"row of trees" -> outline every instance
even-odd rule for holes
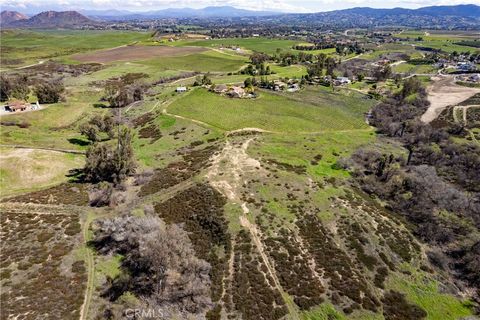
[[[27,100],[32,90],[30,81],[26,75],[15,76],[2,74],[0,77],[0,101],[6,101],[12,99]],[[48,104],[52,103],[56,103],[60,101],[65,90],[63,83],[59,80],[52,80],[33,84],[33,91],[39,102]]]

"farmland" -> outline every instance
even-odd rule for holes
[[[176,101],[168,108],[170,112],[205,122],[215,127],[228,131],[247,127],[255,127],[274,132],[312,132],[357,129],[366,129],[367,127],[362,119],[362,112],[367,112],[373,101],[364,100],[360,97],[347,99],[340,98],[327,92],[309,91],[307,100],[310,104],[303,102],[298,99],[276,95],[265,92],[260,93],[260,97],[253,100],[238,101],[226,98],[201,90],[197,90],[183,98]],[[345,101],[355,100],[356,110],[352,110],[352,105]]]
[[[425,145],[407,135],[420,126],[420,111],[426,111],[422,86],[437,83],[428,74],[439,73],[437,67],[400,60],[406,55],[419,60],[428,52],[415,49],[410,43],[368,43],[368,50],[341,55],[335,48],[305,51],[314,54],[325,53],[323,66],[315,72],[321,58],[281,60],[281,53],[298,55],[292,46],[306,43],[305,36],[291,40],[262,37],[203,39],[199,33],[168,42],[168,34],[160,40],[150,33],[127,31],[2,31],[2,76],[29,78],[27,100],[33,103],[40,97],[39,84],[60,80],[64,90],[59,100],[42,104],[42,109],[0,115],[1,248],[2,318],[80,319],[123,318],[126,310],[156,308],[176,319],[312,320],[323,319],[404,319],[453,320],[474,315],[474,297],[465,279],[457,283],[437,243],[432,243],[422,234],[444,234],[436,229],[454,222],[439,241],[449,242],[448,235],[466,247],[478,240],[472,216],[449,209],[433,211],[437,224],[424,225],[433,206],[428,202],[413,222],[402,210],[417,210],[420,204],[407,202],[431,188],[412,188],[412,184],[430,181],[432,173],[420,161],[423,154],[462,154],[441,139],[448,133],[433,135],[430,127],[421,132]],[[447,35],[430,34],[414,44],[460,50]],[[134,171],[120,171],[105,179],[88,176],[98,167],[112,171],[125,164],[120,153],[130,153]],[[384,107],[384,118],[396,119],[418,112],[406,121],[379,126],[376,116]],[[451,163],[437,171],[448,177],[448,183],[431,183],[446,188],[455,182]],[[446,110],[435,124],[435,130],[459,120]],[[473,138],[456,136],[450,140],[468,148],[478,129],[466,128]],[[392,72],[380,80],[376,72],[384,59]],[[253,51],[267,53],[258,64],[250,55]],[[476,124],[477,112],[469,108],[468,124]],[[397,36],[416,38],[423,33],[404,31]],[[361,77],[351,75],[357,61],[361,66]],[[334,84],[342,75],[353,81]],[[164,289],[151,281],[159,275]],[[451,192],[458,198],[450,203],[461,203],[463,195]],[[475,163],[471,157],[454,164]],[[422,197],[442,204],[434,195]],[[113,154],[113,165],[102,165]],[[426,174],[420,178],[413,175],[416,169]],[[247,75],[244,70],[249,64],[253,72]],[[430,136],[440,139],[430,146]],[[423,79],[408,74],[427,74]],[[412,139],[402,141],[402,133]]]

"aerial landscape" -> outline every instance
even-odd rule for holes
[[[60,1],[0,0],[0,319],[64,319],[87,320],[113,319],[374,320],[480,320],[480,7],[478,2],[406,1],[347,1],[233,0],[229,1],[97,0]]]

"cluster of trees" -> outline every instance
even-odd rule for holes
[[[335,46],[336,52],[337,54],[342,55],[347,55],[355,53],[356,54],[360,54],[364,52],[366,50],[359,46],[357,42],[354,43],[346,45],[342,44],[338,44]]]
[[[105,88],[105,94],[103,99],[109,102],[110,107],[117,108],[121,108],[125,107],[134,102],[138,101],[143,100],[144,92],[146,88],[144,84],[137,80],[145,77],[145,75],[141,73],[129,73],[117,79],[111,79],[106,83]]]
[[[100,182],[104,181],[118,183],[122,181],[128,176],[135,172],[136,166],[132,144],[132,139],[133,135],[130,129],[126,127],[122,127],[119,131],[116,143],[110,143],[113,141],[103,142],[97,142],[88,148],[86,155],[86,161],[83,172],[87,181],[96,182]]]
[[[210,287],[211,280],[209,275],[211,268],[207,262],[196,257],[195,253],[186,231],[174,224],[165,226],[159,218],[151,216],[143,217],[122,216],[111,219],[101,220],[95,223],[94,238],[91,243],[101,254],[120,254],[124,256],[122,260],[122,269],[126,271],[114,279],[110,279],[102,296],[113,302],[121,302],[117,299],[124,293],[128,291],[134,294],[140,300],[140,307],[146,307],[161,310],[164,316],[170,318],[187,318],[204,314],[207,309],[211,308]],[[105,312],[111,318],[121,318],[122,305],[111,305]]]
[[[319,77],[323,76],[324,72],[325,69],[327,75],[334,77],[334,71],[337,65],[337,62],[334,58],[330,57],[326,56],[328,55],[322,53],[318,55],[316,61],[312,64],[308,66],[307,71],[308,78]]]
[[[209,74],[204,74],[203,77],[197,76],[195,81],[193,85],[194,86],[205,86],[212,85],[213,82],[212,81]]]
[[[260,64],[255,66],[251,64],[250,64],[239,72],[240,74],[245,75],[249,75],[253,76],[258,75],[264,76],[262,75],[269,75],[273,73],[268,65],[267,64],[266,68],[264,63],[260,63]]]
[[[388,203],[388,207],[403,215],[410,221],[415,235],[435,248],[429,254],[431,261],[439,267],[452,272],[458,279],[464,280],[470,285],[480,289],[480,263],[478,259],[480,250],[480,239],[477,234],[480,227],[480,147],[472,143],[459,144],[451,136],[461,136],[466,133],[459,124],[450,124],[440,127],[423,123],[418,119],[428,107],[425,90],[416,78],[410,78],[403,83],[403,88],[375,107],[372,112],[372,124],[376,126],[380,132],[403,144],[407,152],[405,156],[371,148],[360,149],[352,157],[348,165],[353,169],[356,180],[365,191],[375,195]]]
[[[266,62],[267,62],[272,59],[271,58],[270,56],[264,53],[260,52],[254,52],[254,53],[250,55],[250,60],[253,65],[257,66]]]
[[[5,101],[12,99],[27,100],[31,92],[31,84],[28,77],[25,75],[8,75],[2,74],[0,77],[0,101]],[[57,103],[62,99],[62,95],[65,89],[63,83],[59,80],[52,80],[34,84],[33,91],[40,103]]]
[[[107,113],[103,117],[100,115],[96,115],[88,121],[84,123],[80,126],[80,133],[86,137],[89,141],[93,142],[97,142],[101,140],[100,133],[105,133],[110,140],[114,137],[114,130],[115,122],[111,114]]]

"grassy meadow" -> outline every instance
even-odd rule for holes
[[[265,91],[261,91],[258,98],[252,99],[232,99],[214,94],[203,89],[198,89],[175,101],[168,109],[171,113],[198,120],[223,130],[233,130],[248,127],[254,127],[275,132],[311,132],[345,130],[366,129],[368,128],[363,119],[361,112],[367,112],[374,102],[357,97],[355,105],[350,104],[342,94],[335,95],[325,92],[312,90],[308,94],[313,103],[308,100],[302,101],[297,98],[301,93],[292,96],[275,94]]]

